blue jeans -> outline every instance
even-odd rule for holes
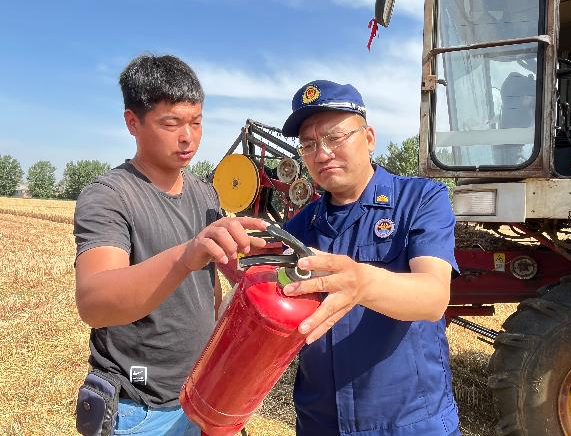
[[[195,424],[189,420],[180,406],[165,408],[152,408],[129,399],[120,399],[118,409],[118,413],[113,435],[161,436],[201,436],[201,429]]]

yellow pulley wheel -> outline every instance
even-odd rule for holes
[[[247,209],[257,196],[259,191],[260,184],[258,170],[255,164],[251,159],[244,155],[238,154],[231,154],[223,158],[218,165],[214,173],[213,184],[215,189],[219,196],[221,207],[228,212],[236,213]]]

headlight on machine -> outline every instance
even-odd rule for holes
[[[453,206],[454,214],[458,216],[481,216],[496,215],[496,204],[497,190],[484,190],[480,191],[470,190],[458,190],[454,192],[453,201]]]

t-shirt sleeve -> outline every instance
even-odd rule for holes
[[[126,207],[119,194],[111,188],[104,184],[95,182],[87,186],[81,193],[77,200],[74,218],[74,232],[76,243],[76,257],[90,249],[102,246],[113,246],[124,250],[130,254],[131,250],[130,226]]]
[[[439,183],[424,194],[418,211],[409,232],[408,253],[409,260],[416,257],[423,256],[430,256],[439,258],[448,262],[457,273],[459,270],[454,255],[454,237],[455,217],[453,213],[446,186]]]

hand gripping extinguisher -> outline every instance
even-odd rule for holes
[[[297,259],[314,254],[303,244],[277,225],[269,225],[266,231],[269,236],[283,242],[293,249],[293,254],[248,256],[239,259],[239,267],[246,269],[242,279],[237,285],[235,295],[217,325],[210,339],[181,390],[179,398],[183,409],[190,419],[201,427],[203,436],[232,436],[241,430],[304,344],[305,337],[297,332],[298,325],[316,310],[320,303],[319,295],[308,295],[296,297],[288,297],[283,294],[283,286],[290,282],[311,278],[311,273],[297,269]]]

